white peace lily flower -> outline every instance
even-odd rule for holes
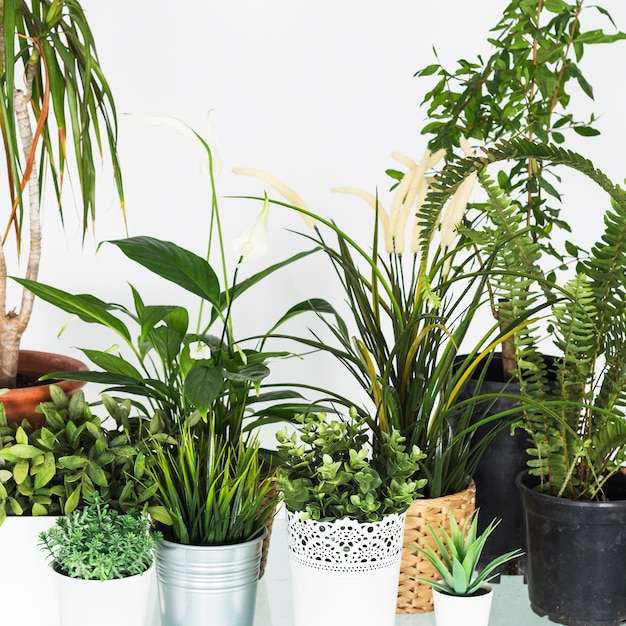
[[[203,360],[210,359],[212,355],[210,347],[205,343],[199,340],[190,344],[189,348],[190,350],[190,357],[195,360]]]
[[[238,237],[232,242],[235,253],[238,254],[242,261],[249,261],[254,260],[260,257],[267,251],[268,245],[268,227],[270,203],[266,195],[262,209],[256,218],[248,228]]]
[[[138,115],[136,116],[151,124],[161,126],[185,136],[195,139],[197,139],[197,136],[195,132],[188,124],[177,118],[170,116],[158,116]]]
[[[166,128],[186,137],[206,142],[211,152],[213,167],[213,175],[218,176],[221,171],[221,162],[217,148],[217,143],[214,131],[210,122],[210,110],[207,114],[206,131],[204,139],[190,126],[178,118],[171,116],[157,116],[137,115],[142,119],[148,123]],[[206,150],[200,166],[201,173],[210,178],[209,163],[209,158]]]

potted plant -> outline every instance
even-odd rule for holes
[[[122,345],[100,349],[87,348],[81,349],[93,366],[91,371],[54,372],[50,375],[104,385],[107,393],[132,400],[135,406],[146,416],[159,415],[171,428],[195,410],[205,413],[211,409],[216,417],[216,427],[225,436],[236,442],[244,430],[244,417],[284,414],[303,408],[297,402],[300,396],[292,390],[273,389],[265,396],[265,380],[269,373],[268,360],[290,356],[286,351],[272,352],[265,349],[265,334],[249,338],[236,336],[232,318],[237,299],[265,278],[310,253],[299,253],[241,280],[242,264],[265,245],[261,235],[268,216],[269,205],[264,206],[251,228],[243,235],[238,248],[240,254],[232,274],[228,266],[213,170],[213,154],[207,139],[176,118],[160,117],[154,120],[195,140],[208,164],[210,192],[210,216],[209,239],[205,258],[173,242],[144,236],[139,236],[107,242],[115,246],[128,258],[158,277],[198,298],[197,316],[194,324],[194,311],[178,303],[152,304],[144,302],[141,286],[131,286],[132,305],[105,302],[92,294],[73,294],[58,288],[27,279],[15,280],[42,299],[86,322],[107,328]],[[268,409],[266,401],[283,403],[280,407]],[[214,256],[220,260],[216,268],[209,260]]]
[[[582,156],[557,147],[518,140],[490,150],[487,157],[469,160],[443,173],[429,204],[429,226],[433,225],[444,201],[469,171],[477,173],[491,200],[482,208],[490,215],[480,231],[466,233],[486,252],[498,251],[489,271],[495,296],[508,298],[511,316],[532,315],[533,319],[522,331],[511,334],[517,357],[515,379],[519,384],[522,415],[518,422],[530,437],[528,474],[518,477],[525,513],[528,561],[527,574],[531,606],[535,612],[565,624],[592,624],[619,623],[626,615],[624,596],[626,547],[621,538],[626,512],[626,499],[619,469],[626,459],[626,426],[622,388],[626,382],[626,342],[623,300],[626,276],[624,265],[626,194]],[[531,158],[565,166],[585,174],[607,194],[611,203],[604,213],[604,231],[601,238],[580,256],[574,276],[546,275],[539,262],[541,256],[526,227],[524,219],[484,170],[492,163],[502,160],[527,160]],[[554,363],[555,382],[550,382],[539,344],[545,333],[551,337],[558,355]],[[585,563],[584,573],[572,563]]]
[[[305,313],[315,315],[324,327],[313,334],[285,335],[280,333],[278,323],[271,336],[290,339],[331,356],[351,374],[365,393],[366,402],[345,398],[329,389],[324,391],[335,403],[357,407],[375,433],[374,447],[384,432],[396,429],[406,438],[408,447],[416,445],[425,456],[419,463],[419,473],[428,479],[423,499],[418,499],[407,512],[405,542],[398,594],[398,611],[410,613],[433,610],[431,588],[417,580],[428,563],[410,546],[428,532],[426,522],[447,524],[451,507],[466,516],[474,510],[475,488],[471,478],[484,449],[499,430],[494,425],[500,413],[475,421],[474,408],[483,400],[494,402],[489,394],[464,399],[458,394],[468,376],[486,367],[484,357],[498,345],[507,332],[496,323],[475,341],[469,333],[475,313],[480,310],[486,287],[485,273],[472,269],[473,258],[462,258],[467,242],[462,233],[458,242],[453,216],[463,211],[475,181],[471,180],[459,187],[440,231],[426,242],[420,235],[423,208],[435,168],[443,154],[427,151],[419,161],[397,154],[405,170],[386,210],[382,196],[350,188],[337,190],[355,194],[367,200],[372,209],[372,242],[368,249],[335,223],[309,210],[297,196],[274,178],[257,170],[237,169],[237,173],[257,176],[286,196],[290,208],[299,211],[312,222],[314,230],[303,235],[324,250],[348,303],[347,315],[323,298],[310,298],[294,307],[284,316],[284,321]],[[471,346],[471,352],[458,363],[459,346]],[[482,426],[488,431],[484,438],[474,438],[474,432]]]
[[[157,486],[154,498],[156,505],[151,512],[159,521],[163,536],[157,547],[156,556],[162,626],[198,626],[206,623],[207,615],[222,626],[252,626],[263,543],[267,527],[275,512],[278,495],[273,488],[274,476],[264,474],[256,440],[229,440],[216,430],[214,414],[203,419],[197,412],[179,426],[173,443],[153,449],[146,471]]]
[[[489,31],[489,54],[474,58],[466,53],[452,66],[442,63],[437,55],[435,61],[417,72],[418,80],[432,83],[422,102],[427,117],[421,132],[428,137],[430,150],[446,149],[448,159],[454,160],[457,146],[463,138],[477,147],[522,138],[562,144],[568,136],[591,137],[598,135],[595,112],[591,111],[584,120],[580,112],[594,95],[592,81],[585,67],[585,54],[590,48],[623,40],[626,34],[617,30],[611,16],[604,7],[578,0],[559,2],[510,0],[503,9],[501,18]],[[561,178],[550,162],[532,159],[520,160],[497,164],[497,182],[524,217],[528,235],[542,250],[545,265],[551,268],[570,261],[577,252],[577,245],[569,235],[569,221],[561,216]],[[477,486],[476,500],[484,521],[497,517],[502,520],[483,552],[484,559],[524,545],[523,513],[515,482],[516,475],[526,467],[528,438],[523,431],[503,428],[487,447],[473,475]],[[463,394],[504,394],[499,400],[481,403],[481,410],[491,404],[495,413],[515,405],[520,389],[512,374],[515,367],[515,345],[504,340],[500,350],[490,355],[488,369],[470,377]],[[506,316],[506,303],[493,297],[491,306],[494,317]],[[508,562],[507,567],[514,572],[524,568],[522,559]],[[553,356],[545,355],[548,372]],[[515,417],[512,413],[506,420],[510,424]]]
[[[497,575],[499,570],[504,563],[519,556],[518,550],[503,554],[478,569],[482,553],[487,541],[500,521],[492,520],[482,533],[478,533],[478,511],[474,512],[460,527],[451,513],[448,533],[442,526],[436,531],[431,526],[431,536],[437,551],[427,544],[418,548],[430,562],[436,574],[436,580],[423,579],[432,586],[437,626],[455,626],[461,623],[471,626],[488,626],[493,589],[488,583]]]
[[[93,503],[95,494],[102,499],[106,499],[113,510],[126,511],[132,508],[143,510],[147,508],[153,487],[144,473],[146,458],[139,442],[143,440],[163,441],[162,423],[130,414],[130,402],[118,403],[106,396],[102,398],[107,416],[102,418],[92,412],[81,391],[69,397],[53,384],[51,388],[52,400],[43,405],[45,424],[36,428],[28,422],[8,423],[0,410],[0,550],[5,555],[20,555],[12,557],[12,575],[3,582],[4,593],[13,600],[4,604],[3,614],[6,619],[40,626],[56,624],[56,595],[51,585],[45,560],[35,544],[39,533],[51,527],[58,516],[71,513]],[[32,586],[38,589],[39,602],[29,601]]]
[[[143,514],[133,511],[122,513],[110,508],[96,496],[95,501],[82,510],[75,510],[70,515],[58,518],[54,526],[40,534],[40,547],[51,560],[50,565],[59,593],[59,619],[62,626],[76,626],[84,624],[86,620],[94,626],[104,626],[111,623],[111,612],[116,605],[123,609],[115,612],[115,623],[125,626],[134,626],[147,623],[147,616],[151,614],[149,602],[154,566],[154,552],[158,534],[152,532],[149,519]]]
[[[412,501],[421,495],[427,479],[415,477],[423,455],[415,446],[406,451],[404,437],[396,430],[383,434],[381,445],[372,453],[370,431],[365,419],[352,408],[348,421],[340,418],[329,420],[326,414],[309,413],[296,416],[297,432],[290,433],[286,427],[277,434],[278,483],[286,505],[293,601],[296,626],[305,626],[324,623],[357,623],[365,625],[387,626],[394,623],[398,580],[404,528],[404,513]],[[324,601],[319,603],[311,593],[311,589],[324,590]]]
[[[110,330],[117,341],[121,338],[121,347],[81,350],[93,365],[92,370],[55,372],[48,376],[100,383],[113,397],[130,399],[147,420],[159,419],[164,431],[177,438],[179,424],[196,411],[205,416],[210,412],[218,433],[235,445],[259,425],[269,420],[281,420],[310,405],[293,386],[267,382],[270,360],[291,356],[289,352],[267,350],[265,334],[248,338],[235,335],[232,316],[239,298],[269,275],[308,255],[310,251],[298,253],[240,280],[241,265],[264,246],[261,235],[268,216],[269,205],[265,205],[252,226],[240,237],[238,249],[240,254],[232,275],[228,266],[214,176],[212,150],[207,140],[181,121],[173,118],[159,117],[155,121],[193,139],[200,148],[208,167],[210,191],[210,225],[206,259],[172,242],[144,236],[131,237],[110,242],[130,259],[158,277],[198,298],[197,317],[194,325],[194,312],[179,303],[152,304],[144,301],[141,286],[130,286],[132,305],[105,302],[91,294],[75,294],[31,280],[18,278],[18,282],[42,299],[83,320]],[[269,531],[264,544],[264,565],[269,547]],[[209,260],[215,255],[221,264],[217,269]]]
[[[10,419],[20,421],[22,416],[35,420],[43,418],[33,410],[40,402],[50,398],[38,394],[36,389],[26,390],[24,381],[17,382],[18,371],[23,370],[32,380],[47,372],[84,367],[75,360],[64,362],[58,357],[48,357],[31,352],[19,353],[20,341],[31,317],[34,295],[27,289],[23,290],[17,307],[7,300],[7,280],[12,252],[6,242],[12,230],[15,234],[17,254],[26,254],[24,276],[32,281],[37,278],[41,257],[43,191],[39,183],[45,163],[51,184],[47,186],[56,198],[55,209],[62,208],[64,201],[64,179],[67,175],[67,164],[75,161],[77,175],[74,190],[82,195],[82,226],[84,234],[95,216],[95,177],[94,155],[103,151],[103,143],[107,143],[119,195],[122,200],[122,182],[117,156],[116,110],[108,83],[100,67],[93,37],[82,6],[75,0],[62,0],[58,2],[21,0],[3,3],[0,35],[2,94],[0,101],[0,129],[3,141],[7,177],[6,220],[0,256],[0,389],[14,389],[21,384],[22,388],[1,395]],[[76,383],[63,383],[67,389],[77,388]],[[11,411],[15,405],[18,411],[16,418]]]

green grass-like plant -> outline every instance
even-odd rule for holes
[[[180,425],[172,443],[151,451],[151,462],[146,466],[147,473],[158,486],[154,498],[157,504],[149,511],[162,524],[165,538],[177,543],[204,546],[234,544],[252,540],[262,535],[275,511],[278,495],[273,493],[274,477],[265,470],[259,455],[258,441],[254,440],[232,442],[215,432],[213,425],[196,415]]]
[[[438,549],[439,554],[430,546],[416,548],[434,567],[441,580],[437,581],[420,577],[419,580],[427,583],[443,593],[459,596],[470,596],[478,592],[482,585],[496,576],[498,568],[508,561],[523,555],[520,549],[508,552],[496,558],[483,567],[480,572],[475,571],[487,540],[500,521],[493,520],[479,536],[477,532],[478,524],[478,511],[475,511],[460,528],[452,512],[450,516],[450,533],[441,526],[438,532],[429,525],[429,529]]]
[[[69,577],[90,580],[107,580],[123,578],[144,573],[153,563],[155,546],[160,537],[160,533],[152,531],[149,519],[144,515],[134,510],[122,514],[112,509],[106,504],[97,499],[83,510],[75,510],[69,516],[58,518],[54,526],[39,535],[41,549],[52,559],[54,570]]]

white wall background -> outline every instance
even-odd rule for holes
[[[389,156],[395,149],[419,158],[426,144],[419,132],[425,121],[419,103],[431,84],[412,78],[415,71],[433,61],[432,45],[450,65],[457,59],[487,52],[486,38],[507,0],[314,0],[176,0],[82,0],[98,43],[101,62],[112,86],[120,113],[131,113],[120,117],[120,153],[125,179],[129,234],[166,238],[203,254],[207,234],[208,181],[199,174],[200,151],[190,140],[144,122],[137,115],[173,115],[202,131],[209,109],[224,169],[218,181],[220,195],[262,194],[261,182],[232,175],[232,167],[247,166],[267,170],[293,187],[314,210],[337,220],[365,244],[369,243],[370,210],[356,200],[329,193],[334,185],[355,185],[372,191],[389,188],[384,170],[394,163]],[[185,296],[135,270],[115,248],[105,246],[95,255],[97,241],[125,236],[122,222],[106,169],[99,189],[99,215],[94,238],[81,249],[79,227],[70,220],[63,232],[53,212],[47,212],[42,281],[76,292],[90,292],[105,299],[131,303],[126,280],[133,280],[150,303],[181,302]],[[623,179],[626,126],[623,115],[626,42],[590,50],[581,65],[595,87],[602,137],[586,141],[580,148],[617,181]],[[250,309],[237,311],[242,332],[262,332],[288,305],[311,295],[341,300],[341,294],[327,293],[324,258],[270,280],[247,302]],[[40,302],[22,346],[72,353],[73,346],[104,348],[116,339],[76,321],[60,339],[55,338],[67,316]],[[585,238],[600,226],[602,208],[580,190],[581,179],[573,179],[575,187],[566,192],[567,216]],[[285,228],[301,228],[298,217],[277,209],[271,215],[271,252],[251,272],[305,245]],[[227,238],[238,235],[261,207],[256,203],[222,199]],[[626,30],[626,3],[621,0],[605,1],[621,30]],[[307,371],[321,383],[343,384],[336,371],[317,371],[317,365]]]

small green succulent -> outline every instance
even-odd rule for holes
[[[58,518],[55,525],[39,534],[41,549],[51,557],[55,570],[69,577],[90,580],[110,580],[141,574],[153,564],[155,544],[160,538],[160,533],[152,532],[149,520],[145,515],[133,510],[123,514],[111,509],[107,503],[102,503],[97,497],[93,503],[81,510],[75,510],[68,516]]]
[[[335,419],[329,421],[325,413],[309,413],[296,416],[296,422],[300,424],[297,432],[289,433],[287,427],[277,433],[278,442],[276,459],[279,469],[277,483],[282,492],[287,507],[292,511],[302,511],[305,517],[320,521],[349,517],[361,522],[378,521],[388,514],[404,512],[413,500],[421,496],[420,490],[426,485],[426,479],[413,479],[419,469],[419,461],[425,457],[416,446],[406,452],[404,438],[395,430],[384,434],[374,455],[369,444],[369,428],[365,418],[358,416],[356,410],[352,408],[349,420]]]
[[[480,587],[497,575],[496,569],[506,562],[522,555],[520,550],[509,551],[493,560],[478,572],[476,570],[484,546],[488,538],[499,523],[499,520],[493,520],[481,534],[477,535],[478,510],[468,517],[460,528],[453,514],[450,514],[450,533],[441,526],[438,532],[428,525],[441,557],[431,546],[415,547],[433,565],[441,581],[422,578],[417,579],[431,585],[438,590],[449,595],[470,596],[477,592]]]

